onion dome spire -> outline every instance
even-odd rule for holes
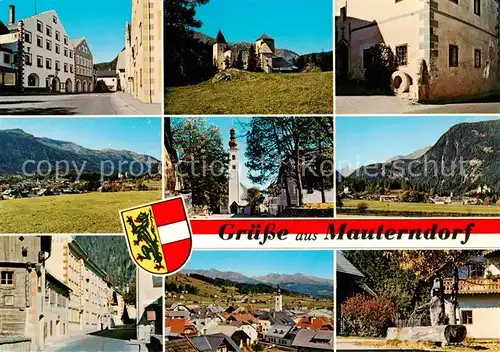
[[[238,145],[238,141],[237,143],[235,135],[235,130],[236,129],[232,128],[230,130],[230,136],[229,147],[232,149],[236,149]]]

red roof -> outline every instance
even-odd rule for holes
[[[172,333],[184,335],[196,335],[198,332],[195,325],[183,319],[171,319],[167,318],[165,321],[165,327],[170,329]]]
[[[326,322],[320,319],[312,317],[304,317],[298,322],[296,326],[302,329],[306,329],[325,330],[334,330],[333,325]]]
[[[241,322],[253,322],[255,321],[254,317],[250,314],[246,313],[248,314],[232,314],[228,317],[225,319],[227,320],[231,318],[232,318],[236,321]]]

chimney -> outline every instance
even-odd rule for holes
[[[13,5],[9,5],[9,24],[14,24],[15,22],[15,6]]]

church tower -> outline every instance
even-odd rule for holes
[[[282,298],[281,294],[280,285],[278,284],[277,286],[275,298],[275,312],[281,312],[282,310]]]
[[[213,45],[213,61],[215,66],[220,70],[224,69],[225,68],[224,61],[224,54],[228,49],[228,45],[220,29]]]
[[[235,137],[235,129],[231,127],[230,133],[229,150],[228,148],[229,158],[229,183],[228,192],[229,190],[228,199],[229,213],[235,214],[239,211],[237,206],[241,204],[240,176],[239,175],[239,153],[238,144]]]

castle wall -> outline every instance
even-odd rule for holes
[[[224,65],[224,53],[227,49],[227,44],[220,43],[216,43],[213,47],[213,59],[214,63],[217,67],[217,68],[221,70],[225,68]]]
[[[384,44],[390,47],[395,55],[396,47],[406,45],[408,52],[408,65],[399,66],[401,70],[413,76],[417,70],[417,59],[426,57],[424,42],[425,38],[420,28],[424,26],[428,13],[423,1],[406,1],[396,2],[392,0],[384,0],[375,2],[363,0],[348,0],[347,5],[347,17],[345,21],[341,18],[337,21],[336,27],[339,42],[344,41],[349,44],[349,77],[356,79],[364,80],[365,64],[364,60],[365,50],[377,44]]]
[[[459,1],[457,5],[451,1],[440,2],[431,7],[431,21],[433,36],[431,43],[433,49],[429,67],[430,79],[430,98],[435,99],[473,95],[484,92],[499,86],[499,63],[497,30],[499,9],[499,4],[496,0],[481,1],[480,15],[476,15],[474,11],[474,0],[469,1]],[[450,45],[456,45],[458,49],[458,67],[450,67],[449,61],[450,51]],[[476,50],[480,51],[481,63],[476,66],[475,57]]]
[[[380,43],[387,44],[397,56],[397,47],[406,46],[407,54],[407,63],[399,66],[398,70],[409,75],[411,84],[409,94],[419,100],[423,98],[430,100],[468,96],[494,89],[499,87],[499,48],[497,36],[499,4],[496,0],[480,1],[480,11],[475,10],[474,1],[434,1],[428,2],[423,0],[403,1],[386,0],[374,2],[363,0],[348,0],[336,22],[337,54],[347,47],[347,58],[348,74],[351,79],[364,79],[365,65],[364,61],[365,49]],[[458,65],[453,64],[450,58],[455,47],[458,47]],[[428,74],[419,75],[421,60],[425,60]],[[416,84],[425,86],[425,94],[416,93]]]

